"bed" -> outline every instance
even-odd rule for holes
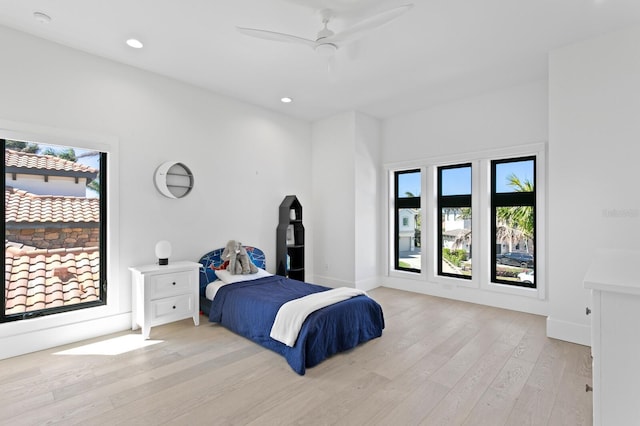
[[[297,374],[304,375],[307,368],[313,367],[332,355],[351,349],[362,343],[381,336],[384,325],[383,311],[379,304],[365,294],[356,295],[313,311],[302,322],[294,342],[286,344],[271,337],[280,308],[292,300],[299,302],[304,296],[323,297],[338,290],[270,274],[265,271],[265,256],[261,249],[245,246],[251,260],[259,269],[258,274],[233,276],[223,271],[222,248],[211,251],[200,258],[200,308],[210,321],[220,324],[230,330],[282,355]]]

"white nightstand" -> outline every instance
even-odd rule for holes
[[[144,339],[149,339],[151,327],[187,318],[192,317],[195,325],[199,325],[199,273],[200,263],[185,261],[178,261],[165,265],[147,265],[129,268],[132,274],[132,330],[136,330],[140,325]]]

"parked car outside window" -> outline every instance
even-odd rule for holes
[[[521,252],[509,252],[496,255],[496,262],[499,264],[514,266],[533,268],[534,264],[534,258],[532,254]]]

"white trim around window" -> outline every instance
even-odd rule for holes
[[[546,210],[546,143],[537,143],[463,154],[429,158],[407,162],[387,164],[384,167],[388,177],[387,194],[388,205],[386,218],[388,239],[385,245],[388,259],[386,267],[388,276],[439,284],[445,286],[463,287],[520,296],[536,298],[541,300],[546,298]],[[536,288],[521,287],[491,282],[491,247],[491,214],[490,207],[491,181],[490,170],[491,160],[536,155],[536,159]],[[472,163],[472,250],[473,254],[472,279],[464,279],[437,275],[437,222],[433,219],[437,217],[437,167],[464,163]],[[422,211],[422,249],[421,272],[416,273],[394,270],[394,250],[393,246],[395,239],[393,223],[394,213],[393,177],[395,172],[409,169],[420,169],[422,173],[421,207]]]
[[[23,321],[16,321],[0,324],[0,340],[14,336],[30,336],[30,333],[38,333],[44,330],[61,329],[65,327],[110,318],[111,324],[117,324],[117,329],[122,329],[121,323],[114,318],[122,313],[123,308],[121,305],[123,286],[118,284],[119,264],[119,241],[118,170],[119,142],[116,137],[26,123],[0,120],[0,138],[27,141],[32,141],[44,144],[69,146],[100,151],[108,153],[107,170],[107,218],[108,222],[107,237],[108,268],[107,273],[108,291],[106,305],[48,315]],[[35,342],[33,337],[32,349],[23,351],[23,353],[54,345],[46,345],[42,342]],[[6,357],[4,351],[0,351],[0,359]],[[47,340],[56,341],[55,337]],[[108,324],[107,328],[114,326]],[[50,332],[55,335],[55,330]]]

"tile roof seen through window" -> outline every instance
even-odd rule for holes
[[[65,223],[97,223],[100,219],[100,200],[96,198],[90,198],[69,196],[37,195],[21,190],[10,187],[5,187],[5,222],[26,223],[50,223],[54,222]]]
[[[6,273],[6,285],[5,289],[6,315],[17,314],[85,302],[99,300],[100,289],[99,262],[99,251],[98,247],[65,249],[23,251],[7,244],[5,257]]]
[[[45,176],[42,180],[44,188],[49,181],[48,176],[57,176],[59,182],[73,182],[85,185],[97,177],[99,171],[91,167],[49,155],[41,155],[5,150],[5,172],[12,174],[14,187],[5,185],[5,222],[8,231],[20,241],[7,241],[5,234],[5,315],[28,315],[46,309],[64,307],[85,302],[100,301],[100,250],[96,242],[88,242],[93,247],[40,248],[24,245],[25,241],[40,246],[75,244],[80,240],[70,238],[60,241],[50,238],[46,243],[30,231],[37,228],[51,229],[78,228],[97,228],[100,224],[100,199],[85,196],[67,195],[35,194],[19,187],[26,182],[22,175]],[[51,232],[45,238],[59,234]]]
[[[32,169],[43,170],[52,170],[67,171],[86,172],[94,174],[98,172],[96,169],[83,164],[63,159],[55,156],[21,152],[5,149],[5,167],[10,168]]]

